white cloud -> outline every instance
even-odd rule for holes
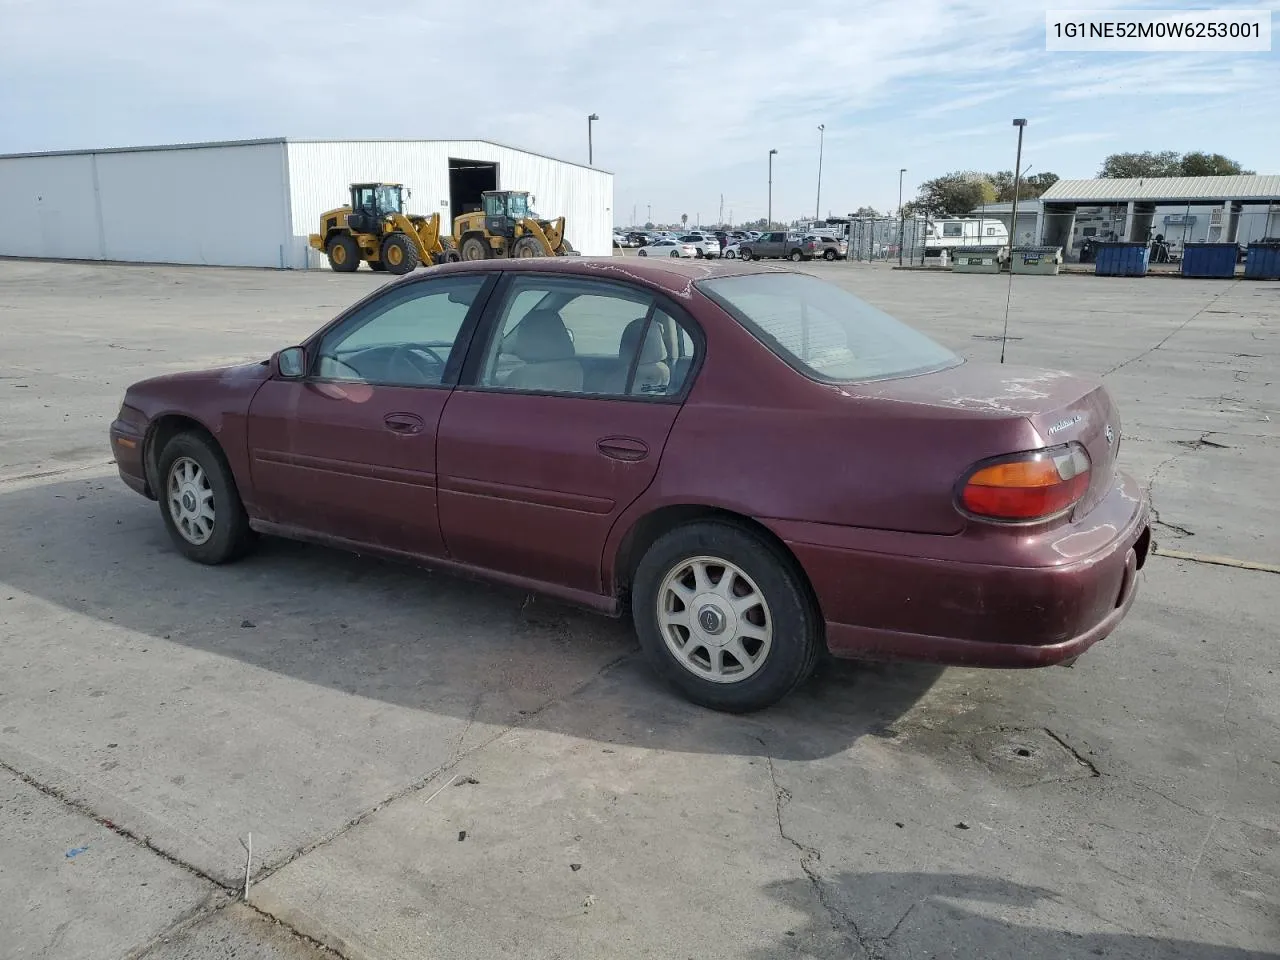
[[[764,214],[768,149],[776,147],[774,213],[795,216],[815,205],[818,123],[826,123],[823,209],[896,204],[898,167],[908,167],[915,182],[954,168],[1011,166],[1009,117],[1029,114],[1043,154],[1050,143],[1059,156],[1037,156],[1037,168],[1085,176],[1101,161],[1091,144],[1146,150],[1148,143],[1104,140],[1107,130],[1129,130],[1128,114],[1147,123],[1153,101],[1192,125],[1183,138],[1213,150],[1223,126],[1198,109],[1263,89],[1276,79],[1275,59],[1177,56],[1107,59],[1044,53],[1044,3],[994,4],[972,0],[917,0],[913,5],[823,0],[788,7],[758,0],[698,4],[659,0],[640,5],[564,0],[539,4],[422,4],[366,12],[339,0],[257,0],[252,4],[174,0],[0,0],[0,89],[19,94],[0,101],[0,151],[285,135],[303,137],[480,137],[581,161],[586,157],[586,114],[596,111],[596,163],[617,173],[615,207],[620,213],[653,201],[655,218],[715,214],[721,192],[737,220]],[[1245,142],[1259,155],[1275,142],[1276,109],[1268,97]],[[1055,127],[1035,118],[1052,109]],[[1071,7],[1118,5],[1074,0]]]

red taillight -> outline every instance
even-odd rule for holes
[[[1005,521],[1031,521],[1049,518],[1065,512],[1083,497],[1089,487],[1091,463],[1083,446],[1073,443],[1062,446],[1008,457],[978,466],[964,480],[960,494],[960,502],[966,511],[979,517]]]

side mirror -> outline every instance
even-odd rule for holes
[[[304,376],[306,371],[306,363],[305,352],[301,346],[295,346],[279,351],[276,357],[276,364],[280,377],[287,379],[298,379]]]

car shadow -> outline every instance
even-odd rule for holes
[[[798,760],[832,756],[862,737],[890,727],[932,686],[942,669],[927,665],[823,661],[810,681],[773,709],[743,717],[720,714],[690,705],[655,676],[641,657],[629,622],[613,620],[504,588],[333,550],[265,537],[253,555],[235,564],[209,568],[182,559],[168,539],[155,505],[126,490],[113,475],[0,490],[7,546],[0,556],[0,583],[70,611],[148,636],[231,658],[280,675],[394,705],[493,725],[519,723],[581,738],[687,752],[769,756]]]
[[[1053,891],[1004,879],[957,873],[892,872],[844,873],[817,881],[820,891],[808,877],[767,884],[766,893],[808,919],[781,937],[747,956],[761,960],[777,960],[784,957],[839,958],[866,956],[881,958],[980,957],[984,960],[1037,960],[1045,958],[1148,960],[1280,960],[1280,955],[1188,940],[1127,933],[1080,933],[1036,925],[1028,916],[1034,910],[1057,917],[1076,912]],[[1082,926],[1097,926],[1101,921],[1089,915]]]

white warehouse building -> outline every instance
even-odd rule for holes
[[[321,213],[348,202],[351,182],[402,182],[412,193],[405,206],[409,213],[440,213],[444,224],[478,204],[481,190],[524,190],[533,194],[533,208],[544,218],[566,217],[566,239],[584,256],[612,255],[613,175],[608,172],[481,140],[298,140],[276,139],[93,150],[0,155],[0,206],[6,226],[0,233],[0,256],[302,269],[328,265],[325,257],[308,246],[308,235],[318,231]]]

